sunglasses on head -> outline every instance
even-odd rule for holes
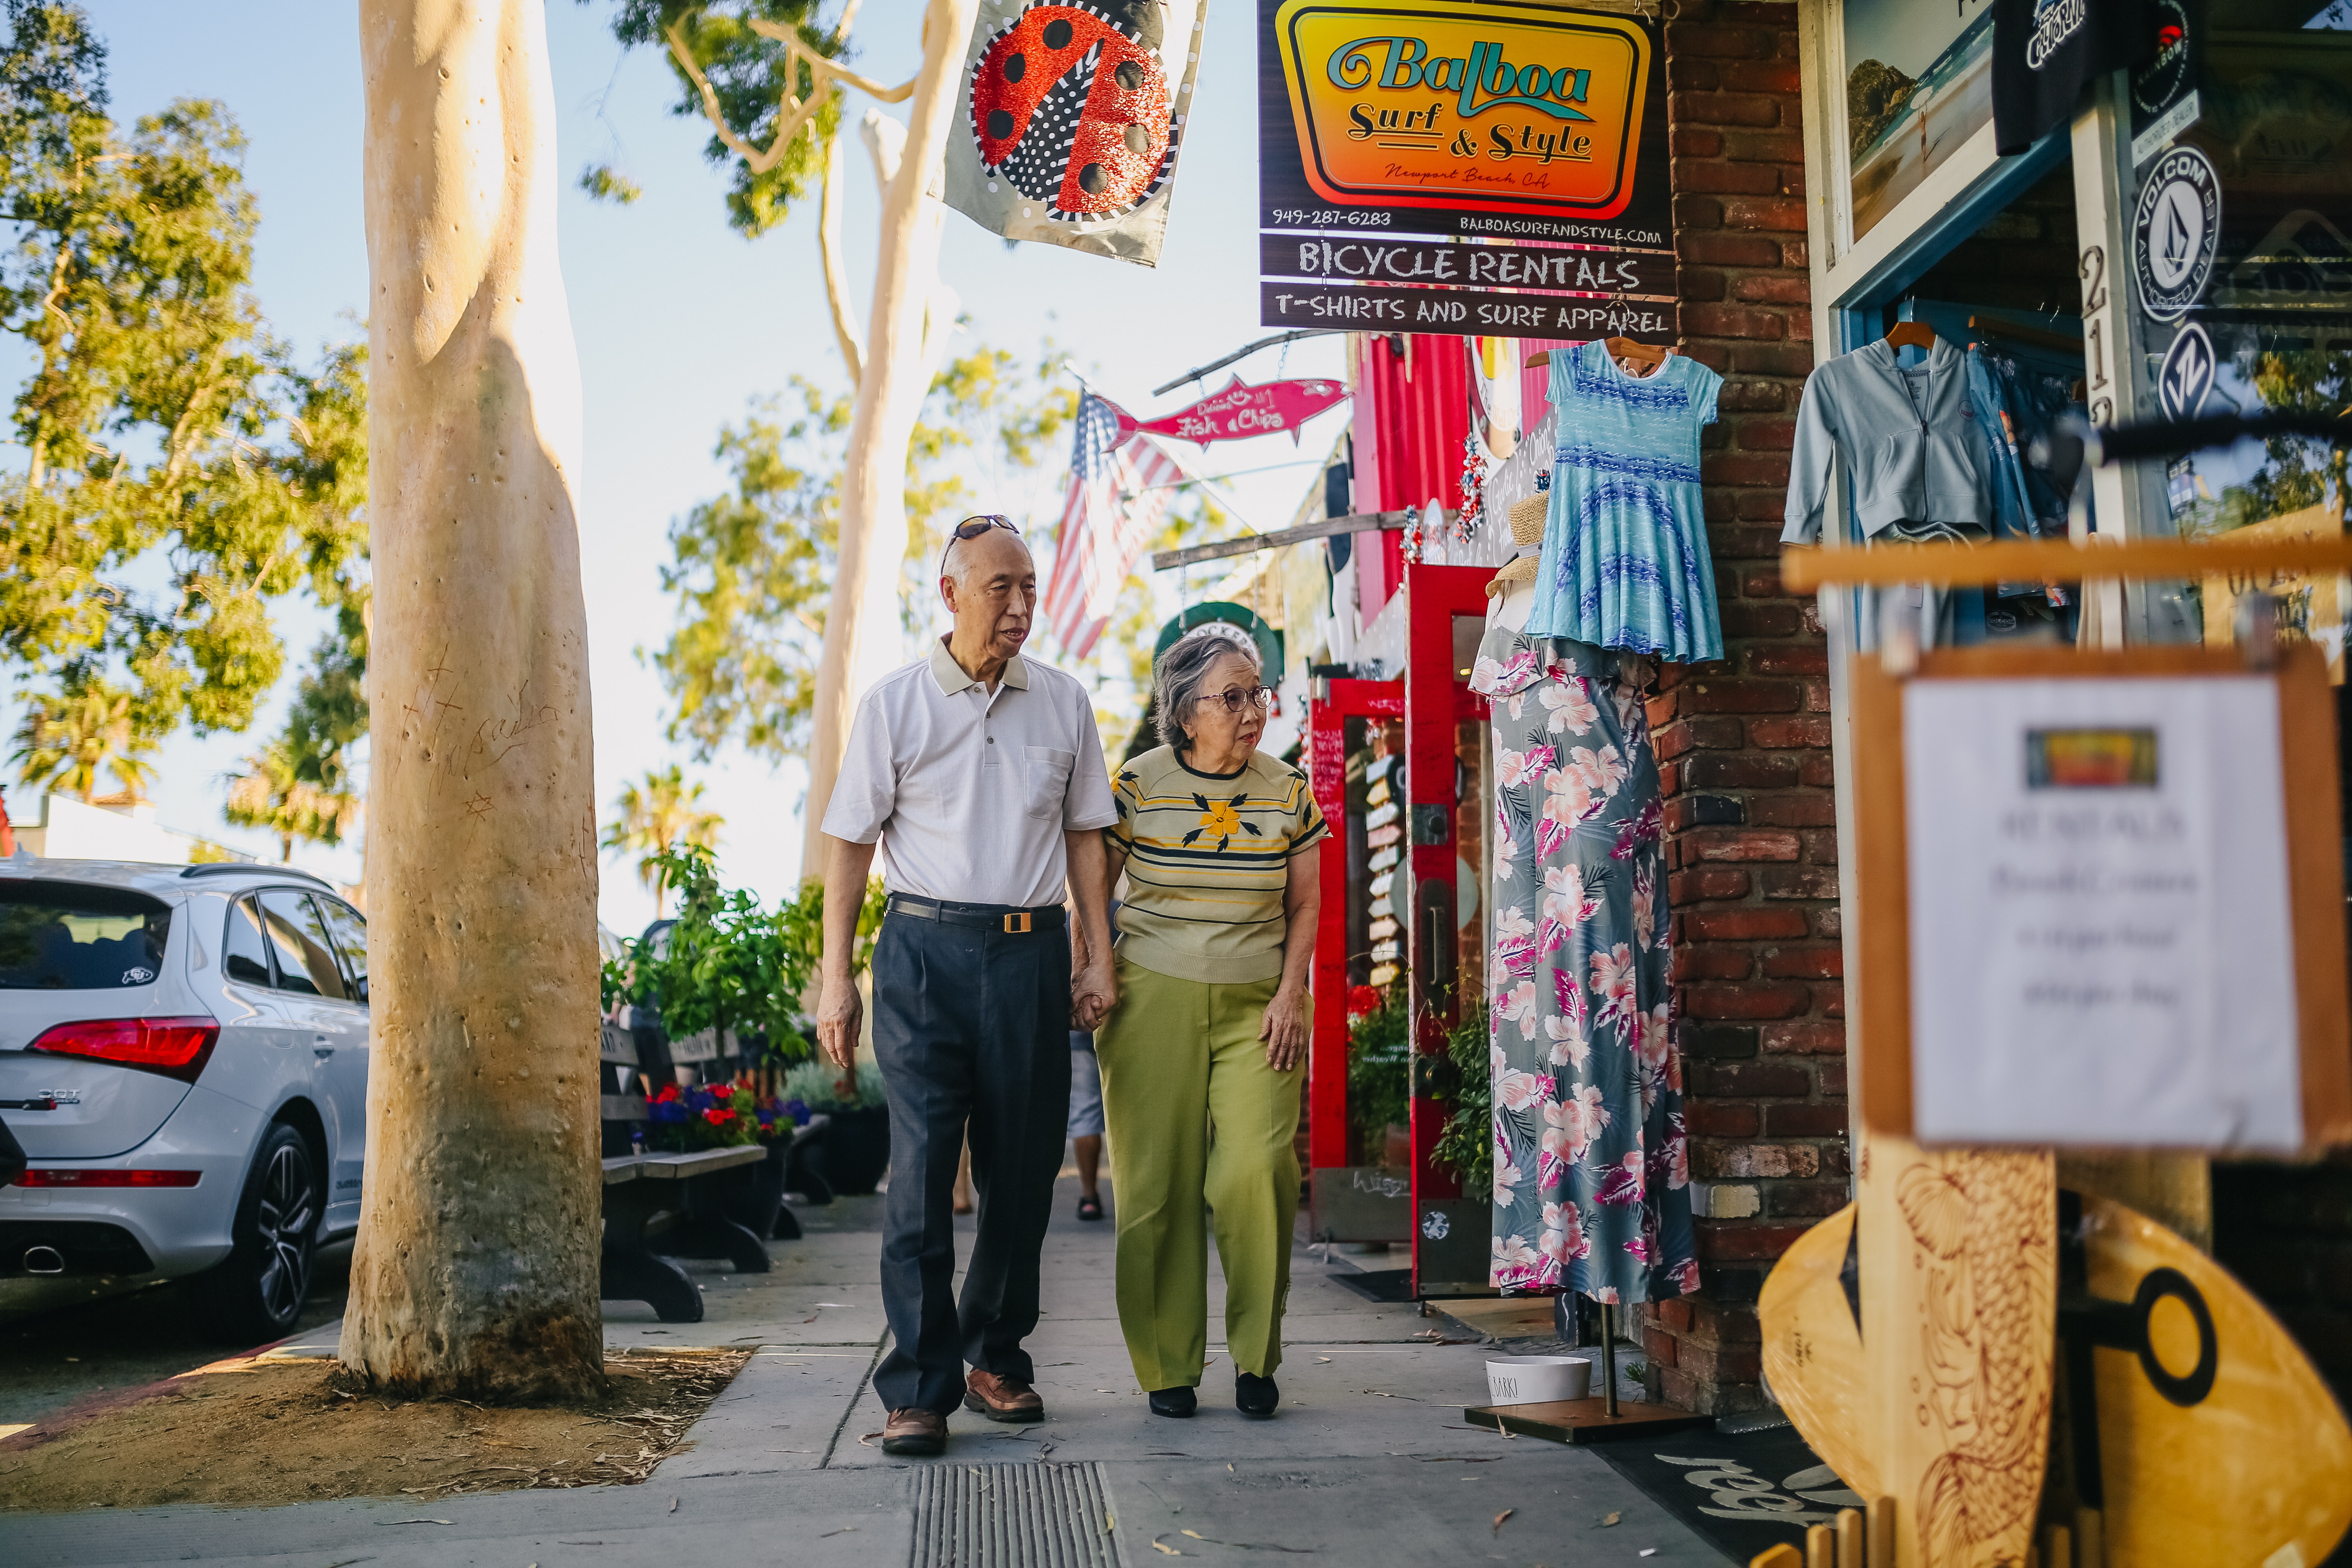
[[[969,518],[956,526],[943,548],[940,564],[942,575],[948,554],[956,542],[976,539],[997,527],[1020,536],[1020,530],[1009,519],[1000,514],[982,514]]]

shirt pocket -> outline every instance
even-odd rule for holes
[[[1062,817],[1067,786],[1076,761],[1076,752],[1032,745],[1024,749],[1024,805],[1026,816],[1044,821],[1058,821]]]

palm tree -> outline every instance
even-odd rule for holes
[[[16,747],[10,759],[20,765],[19,781],[31,787],[76,794],[85,804],[96,801],[102,774],[110,773],[134,805],[142,800],[152,769],[137,753],[147,746],[132,714],[132,695],[94,679],[56,696],[34,698],[29,703],[16,735]]]
[[[299,760],[288,742],[280,740],[246,760],[247,773],[232,776],[224,816],[231,824],[269,831],[278,837],[282,860],[289,860],[296,838],[335,845],[356,826],[362,804],[358,795],[331,788],[302,778]]]
[[[603,845],[606,849],[636,855],[639,879],[656,892],[656,919],[661,918],[667,880],[655,858],[681,844],[712,849],[723,819],[720,814],[695,809],[704,785],[685,784],[680,766],[674,764],[666,770],[649,770],[642,783],[625,784],[614,801],[616,816],[606,826]]]

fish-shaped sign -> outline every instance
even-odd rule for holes
[[[1297,443],[1299,426],[1349,396],[1345,384],[1333,380],[1294,380],[1252,385],[1234,377],[1224,389],[1175,413],[1158,419],[1139,422],[1121,413],[1119,441],[1139,431],[1181,439],[1204,446],[1213,442],[1289,431]]]

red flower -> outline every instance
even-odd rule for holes
[[[1347,994],[1346,1014],[1351,1018],[1363,1016],[1379,1011],[1383,1005],[1383,994],[1379,988],[1367,984],[1350,986]]]

